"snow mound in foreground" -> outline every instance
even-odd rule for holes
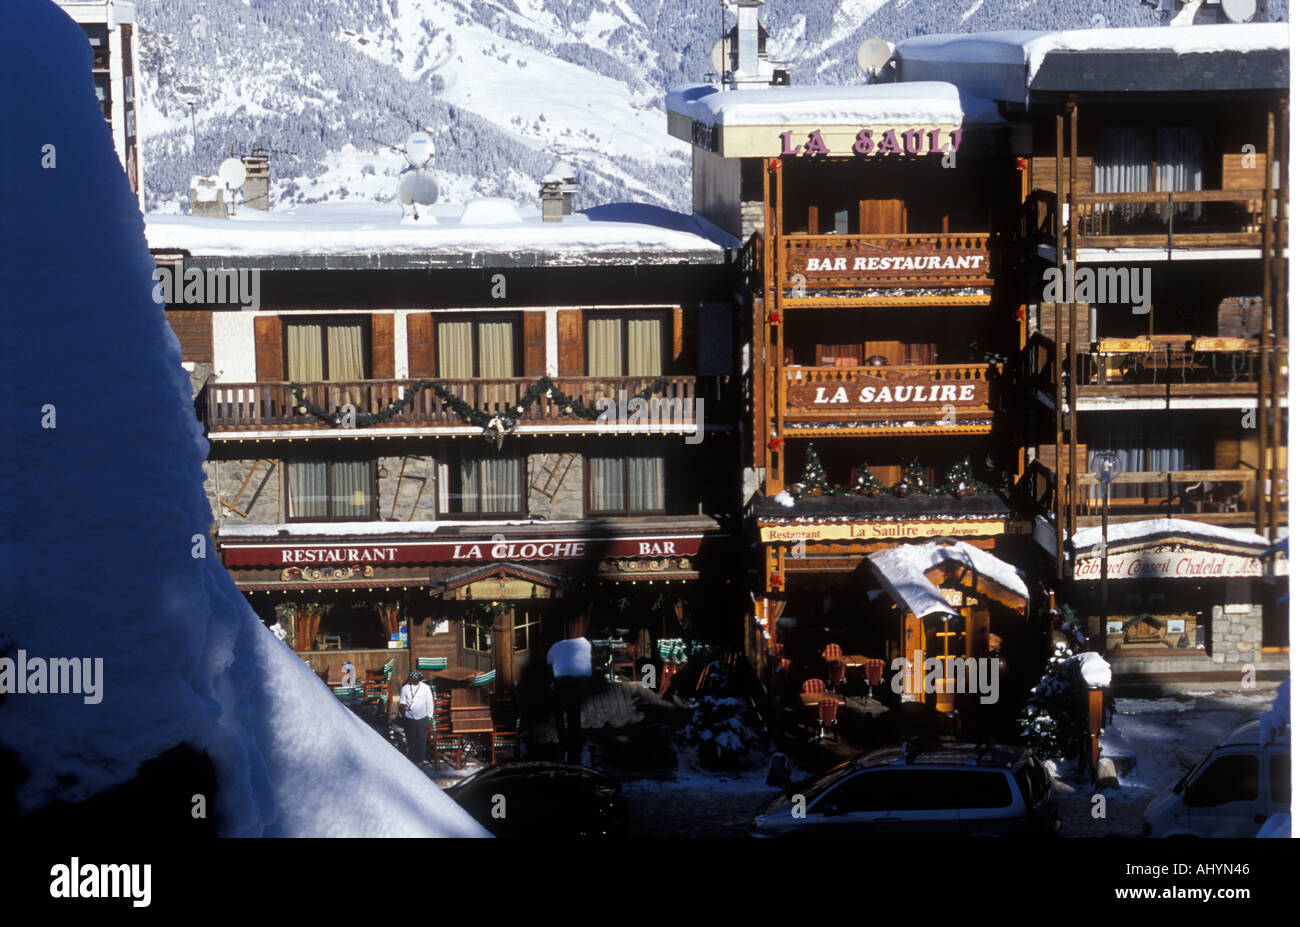
[[[91,83],[89,46],[82,30],[48,0],[16,0],[5,5],[9,18],[3,49],[11,103],[5,119],[12,133],[0,156],[0,192],[6,205],[0,283],[6,294],[8,333],[0,353],[7,388],[0,428],[0,471],[11,491],[0,496],[0,550],[7,564],[0,594],[0,649],[9,657],[102,659],[101,701],[92,704],[79,694],[7,694],[0,704],[0,745],[13,753],[29,773],[16,792],[21,812],[32,812],[57,799],[80,802],[134,776],[140,764],[183,742],[207,752],[219,777],[216,811],[223,835],[484,835],[484,831],[427,778],[349,710],[261,623],[206,545],[212,516],[202,489],[206,444],[195,416],[177,342],[151,295],[153,263],[145,245],[143,222],[115,154]]]

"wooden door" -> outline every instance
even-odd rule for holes
[[[905,234],[907,230],[907,216],[905,202],[900,199],[880,199],[875,198],[859,200],[859,234]]]

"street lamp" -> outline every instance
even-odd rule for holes
[[[1103,652],[1108,616],[1108,519],[1111,483],[1122,471],[1121,463],[1118,455],[1110,451],[1100,451],[1092,455],[1090,469],[1103,488],[1103,504],[1100,557],[1101,561],[1101,609],[1099,635],[1103,645],[1097,649]]]

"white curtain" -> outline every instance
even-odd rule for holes
[[[589,510],[595,512],[622,511],[624,507],[625,459],[621,457],[589,457],[586,462],[589,472]]]
[[[475,513],[479,512],[478,499],[479,486],[478,475],[478,459],[465,455],[459,462],[459,493],[452,491],[452,511],[464,513]]]
[[[289,517],[295,519],[322,519],[328,517],[329,505],[327,482],[327,465],[324,461],[288,462]]]
[[[366,373],[363,326],[361,322],[350,322],[346,323],[329,323],[327,327],[327,340],[329,355],[328,374],[330,381],[352,381],[365,379]]]
[[[622,319],[615,317],[593,317],[587,319],[586,336],[587,375],[593,377],[614,377],[623,376],[622,336]]]
[[[666,508],[665,501],[665,461],[663,455],[638,455],[628,459],[628,509],[633,512],[645,512],[662,511]]]
[[[1152,138],[1150,128],[1103,128],[1098,132],[1096,153],[1094,159],[1094,175],[1093,188],[1095,192],[1116,193],[1149,192],[1152,157]]]
[[[447,379],[470,379],[474,376],[473,367],[473,340],[472,321],[440,321],[437,326],[437,352],[440,377]]]
[[[487,321],[478,323],[479,349],[479,375],[484,378],[511,378],[517,375],[515,369],[514,322],[508,321]]]
[[[1108,450],[1117,453],[1121,470],[1125,473],[1179,471],[1203,469],[1206,463],[1206,455],[1202,446],[1203,433],[1193,425],[1163,423],[1156,428],[1143,417],[1115,417],[1111,413],[1095,425],[1089,448],[1090,452]],[[1150,484],[1130,484],[1118,483],[1111,486],[1111,498],[1140,498],[1147,494],[1162,495],[1166,488]],[[1093,486],[1091,496],[1100,500],[1104,494],[1103,486]]]
[[[318,323],[289,322],[286,326],[286,353],[288,380],[299,383],[318,382],[324,379],[324,355],[322,346],[321,327]]]
[[[522,500],[519,459],[513,456],[505,457],[485,457],[480,462],[480,474],[482,489],[482,511],[486,513],[514,513],[521,512],[523,508]]]
[[[648,376],[652,377],[659,376],[663,371],[662,365],[663,355],[663,320],[659,318],[641,319],[634,318],[627,320],[628,338],[627,376],[640,377]]]
[[[336,518],[365,518],[371,514],[370,495],[370,465],[368,461],[332,462],[330,466],[331,490],[331,515]]]

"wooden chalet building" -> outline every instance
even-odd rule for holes
[[[1028,312],[1017,372],[1030,401],[1024,431],[1035,509],[1037,550],[1061,599],[1087,618],[1087,633],[1113,664],[1117,679],[1239,677],[1241,665],[1284,667],[1287,646],[1285,559],[1272,546],[1287,534],[1286,412],[1289,83],[1287,27],[1285,23],[922,37],[901,42],[894,57],[900,81],[950,80],[969,93],[996,101],[1001,112],[1021,128],[1028,194],[1020,227],[1022,300]],[[1111,524],[1106,585],[1099,581],[1103,513]],[[1102,451],[1118,466],[1107,497],[1096,469]]]
[[[726,614],[729,586],[726,513],[735,506],[734,444],[731,251],[724,236],[706,237],[689,218],[646,207],[631,215],[612,206],[546,223],[501,201],[473,201],[464,208],[439,206],[418,223],[401,222],[398,206],[337,204],[244,220],[150,216],[146,230],[159,267],[199,279],[214,270],[258,273],[258,305],[194,305],[178,296],[167,311],[194,377],[197,409],[211,447],[207,470],[217,552],[262,618],[294,627],[295,644],[318,670],[348,658],[359,668],[377,668],[397,653],[399,671],[422,658],[442,658],[459,681],[495,670],[495,694],[506,698],[591,602],[589,636],[680,637],[684,625],[703,635]]]
[[[978,580],[976,568],[956,566],[957,541],[1012,563],[1026,546],[1028,523],[1015,517],[1007,490],[1018,474],[1018,416],[1006,366],[1019,347],[1013,235],[1026,176],[1011,155],[1015,130],[991,103],[963,94],[949,83],[839,87],[685,88],[668,95],[670,132],[693,143],[694,210],[729,233],[747,238],[750,393],[745,459],[748,526],[760,554],[748,646],[757,661],[810,658],[829,643],[870,658],[988,656],[990,643],[1023,627],[1028,592],[1019,578],[1011,590]],[[871,558],[904,545],[925,546],[941,569],[919,570],[922,585],[942,587],[948,604],[919,616]]]

